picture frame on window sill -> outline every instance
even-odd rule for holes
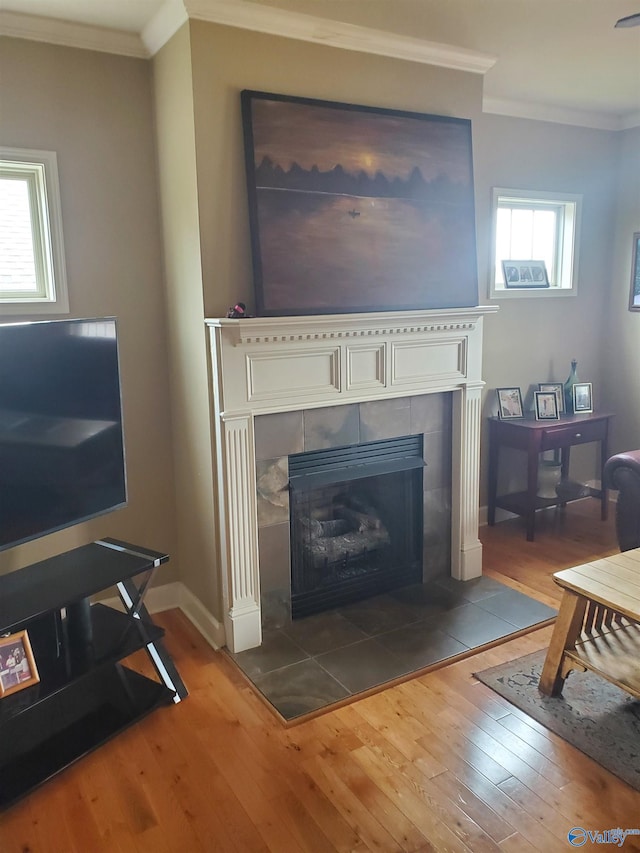
[[[538,391],[547,393],[552,392],[556,394],[558,406],[558,412],[560,416],[565,412],[564,401],[564,396],[563,383],[557,383],[547,382],[545,383],[539,383],[538,387]]]
[[[506,419],[523,418],[523,405],[521,392],[519,387],[505,387],[496,389],[498,401],[498,415],[500,419]]]
[[[631,268],[631,284],[629,310],[632,311],[640,312],[640,232],[635,232],[633,236],[632,261]]]
[[[592,383],[586,382],[584,383],[576,383],[573,387],[573,408],[575,414],[586,413],[593,413]]]
[[[505,287],[518,289],[549,288],[550,286],[545,261],[541,260],[502,260],[502,265]]]
[[[560,417],[558,406],[558,400],[555,391],[534,391],[535,409],[535,415],[537,420],[558,420]]]
[[[27,632],[24,630],[16,633],[0,636],[0,699],[38,683],[40,679]]]

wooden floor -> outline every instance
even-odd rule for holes
[[[0,816],[0,853],[119,853],[194,853],[216,851],[318,851],[507,851],[511,853],[570,851],[567,833],[576,826],[589,830],[640,828],[640,795],[475,680],[472,672],[547,646],[551,629],[544,629],[289,728],[283,727],[224,654],[213,652],[178,610],[157,617],[167,630],[167,644],[191,693],[184,703],[158,711],[36,791]],[[486,573],[553,605],[558,599],[551,572],[616,550],[612,524],[599,522],[596,501],[585,501],[542,519],[534,543],[526,543],[520,520],[482,529]],[[640,837],[629,837],[621,849],[640,851]]]

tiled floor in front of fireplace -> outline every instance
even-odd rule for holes
[[[411,586],[295,621],[281,629],[265,630],[261,647],[229,655],[285,720],[291,720],[429,666],[460,655],[553,618],[557,611],[485,576],[465,583],[446,578],[428,584]]]

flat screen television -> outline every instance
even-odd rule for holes
[[[127,500],[125,459],[116,319],[100,318],[0,324],[0,551],[124,506]]]

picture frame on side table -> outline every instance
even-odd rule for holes
[[[38,683],[40,679],[28,635],[27,630],[0,636],[0,699]]]
[[[504,387],[496,389],[498,401],[498,414],[501,419],[523,418],[523,405],[521,392],[519,387]]]
[[[631,283],[629,309],[631,311],[636,311],[640,312],[640,232],[635,232],[633,236],[632,261],[631,268]]]
[[[556,420],[560,418],[557,395],[555,391],[534,391],[535,409],[536,420]]]
[[[574,413],[593,413],[592,383],[586,382],[584,383],[576,383],[573,387],[573,405]]]
[[[558,407],[558,411],[559,415],[563,414],[565,410],[564,405],[564,396],[563,383],[559,382],[548,382],[544,383],[539,383],[538,387],[538,391],[543,392],[552,392],[556,394]]]
[[[502,260],[502,265],[505,287],[522,289],[533,288],[550,288],[545,261],[541,260]]]

